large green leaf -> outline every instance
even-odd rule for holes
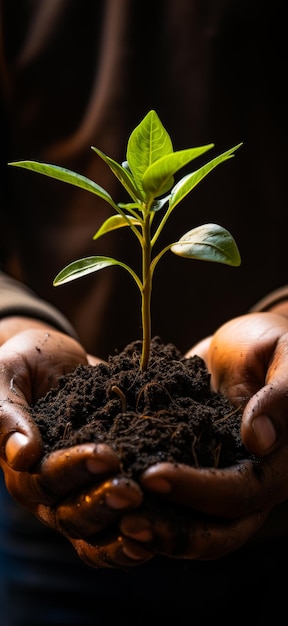
[[[232,266],[239,266],[241,262],[240,254],[235,241],[231,234],[225,229],[217,224],[209,223],[197,227],[189,231],[180,238],[179,241],[171,246],[171,251],[182,257],[215,262],[226,264]]]
[[[150,194],[154,197],[157,197],[170,190],[174,183],[174,179],[173,175],[187,164],[210,149],[214,147],[214,144],[210,144],[205,146],[178,151],[172,153],[160,158],[150,166],[148,167],[143,176],[142,183],[144,191]]]
[[[83,189],[92,193],[98,196],[115,208],[115,204],[111,196],[106,190],[90,179],[84,176],[65,168],[59,166],[33,161],[19,161],[8,163],[10,165],[34,171],[34,172],[42,174],[49,177]]]
[[[143,119],[139,125],[133,130],[128,140],[126,157],[131,171],[138,187],[142,190],[142,181],[144,174],[149,166],[160,158],[173,152],[173,147],[171,139],[155,111],[151,110]]]

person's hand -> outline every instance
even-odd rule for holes
[[[252,454],[262,456],[270,453],[288,442],[288,396],[287,392],[288,382],[288,319],[280,314],[267,312],[263,313],[251,313],[231,320],[218,329],[213,336],[194,346],[188,355],[197,354],[203,357],[211,374],[211,383],[213,388],[229,398],[234,405],[243,407],[241,431],[243,443]]]
[[[195,346],[187,355],[197,354],[205,360],[210,373],[213,388],[227,396],[236,405],[243,406],[242,438],[249,451],[258,457],[257,465],[247,461],[226,469],[199,469],[162,463],[148,469],[143,475],[141,483],[145,492],[156,495],[161,504],[157,512],[136,512],[122,519],[121,529],[124,535],[138,540],[151,549],[170,557],[201,559],[212,559],[219,558],[239,548],[249,540],[253,540],[262,526],[268,532],[271,512],[281,515],[288,497],[288,473],[287,466],[288,444],[288,321],[284,316],[272,313],[253,313],[232,320],[223,326],[211,337],[207,338]],[[166,514],[163,501],[176,506],[172,520]]]
[[[29,406],[35,402],[51,388],[56,385],[59,377],[75,368],[77,364],[87,363],[86,353],[82,346],[74,339],[41,322],[17,318],[8,318],[1,322],[0,333],[0,401],[0,457],[11,467],[17,470],[27,470],[32,467],[42,454],[42,444],[38,429],[29,415]]]
[[[56,505],[38,508],[38,514],[51,525],[60,526],[83,560],[93,566],[121,566],[125,562],[138,564],[158,553],[173,558],[196,559],[212,559],[219,558],[237,549],[256,536],[259,529],[269,526],[270,513],[288,498],[286,474],[287,445],[276,445],[271,454],[260,461],[256,467],[249,461],[225,470],[197,469],[181,465],[159,464],[148,469],[141,478],[141,485],[149,501],[149,494],[157,497],[160,507],[150,509],[144,498],[141,509],[142,493],[134,501],[135,513],[132,504],[125,504],[114,516],[109,509],[107,521],[106,493],[122,484],[115,475],[102,482],[99,475],[97,486],[88,487],[86,477],[76,497],[71,491],[72,499],[68,494],[69,488],[61,501]],[[224,363],[224,371],[234,371],[234,383],[227,392],[230,398],[247,408],[266,383],[266,376],[273,381],[271,392],[266,394],[262,400],[261,409],[266,396],[270,407],[276,410],[275,414],[284,417],[283,384],[285,376],[285,346],[288,322],[280,316],[269,314],[254,314],[234,320],[217,331],[214,337],[204,342],[206,353],[201,355],[209,364],[208,357],[215,338],[225,337],[230,324],[235,327],[228,335],[228,350],[226,338],[224,344],[226,357],[222,362],[218,343],[219,363]],[[49,467],[44,465],[43,470],[49,481]],[[166,506],[172,508],[173,518],[168,515]],[[280,412],[277,411],[277,392],[280,399]],[[99,526],[94,520],[101,515],[102,521]],[[249,326],[251,331],[250,340],[247,344]],[[119,529],[112,524],[116,517]],[[84,512],[84,519],[81,515],[81,506]],[[76,509],[81,519],[77,520]],[[50,460],[53,469],[54,458]],[[214,386],[216,378],[212,377]]]
[[[119,460],[116,454],[107,445],[89,443],[56,451],[44,457],[34,470],[18,472],[2,463],[7,489],[12,496],[43,523],[63,535],[72,545],[81,559],[90,567],[129,567],[141,564],[153,556],[153,551],[129,538],[124,538],[119,529],[119,523],[122,516],[141,506],[143,501],[143,494],[139,485],[132,480],[120,474]]]
[[[142,502],[142,491],[136,483],[119,476],[119,462],[116,455],[108,446],[87,444],[59,451],[42,458],[42,442],[37,426],[29,416],[29,406],[56,384],[59,376],[71,371],[80,363],[97,363],[98,359],[87,355],[82,347],[76,340],[40,322],[14,318],[1,323],[0,334],[0,426],[0,465],[3,471],[6,486],[12,497],[47,525],[63,534],[72,544],[81,558],[93,566],[106,566],[133,565],[150,557],[150,552],[132,541],[122,539],[118,529],[118,521],[121,514],[139,506]],[[99,533],[101,538],[97,544]]]
[[[120,524],[121,533],[126,537],[142,543],[143,547],[165,557],[198,560],[213,560],[221,558],[237,550],[249,542],[257,541],[260,531],[263,538],[279,537],[284,525],[287,535],[287,506],[284,518],[282,503],[284,507],[288,497],[287,464],[288,444],[261,461],[256,469],[249,460],[225,469],[198,468],[167,463],[160,463],[146,470],[141,479],[141,484],[145,494],[153,494],[157,504],[156,508],[133,512],[123,517]],[[270,514],[273,513],[273,528],[269,527]]]

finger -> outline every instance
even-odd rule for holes
[[[5,365],[1,368],[0,385],[0,398],[14,402],[15,398],[29,405],[47,392],[50,388],[58,384],[59,377],[71,371],[80,363],[87,364],[87,355],[81,345],[73,338],[58,331],[38,330],[33,329],[24,331],[6,341],[0,348],[0,354],[1,362]]]
[[[172,514],[163,513],[163,507],[160,511],[141,514],[135,513],[125,516],[121,521],[120,527],[123,535],[141,543],[149,549],[160,555],[172,558],[210,560],[221,558],[238,549],[262,526],[269,512],[256,512],[249,516],[236,521],[222,521],[209,518],[202,518],[192,513],[185,515],[178,513],[174,510]]]
[[[75,340],[61,333],[35,330],[31,331],[25,331],[8,340],[0,347],[0,353],[2,365],[0,379],[0,456],[11,467],[18,471],[25,471],[31,468],[40,457],[42,453],[42,442],[38,428],[29,415],[29,406],[33,400],[33,394],[37,388],[36,397],[44,395],[51,386],[57,383],[58,377],[71,369],[80,362],[87,362],[86,355],[82,347]],[[53,355],[53,369],[51,365],[51,355]],[[57,360],[54,355],[60,355]]]
[[[100,443],[96,444],[92,443],[88,443],[58,450],[46,456],[41,463],[38,476],[40,485],[43,484],[45,489],[49,489],[53,496],[57,493],[60,497],[86,484],[86,485],[98,478],[102,479],[119,471],[119,460],[117,455],[108,445]]]
[[[44,458],[36,471],[32,472],[19,472],[5,468],[5,479],[7,488],[13,497],[27,506],[28,502],[30,509],[40,503],[44,505],[54,505],[62,499],[69,496],[77,490],[94,482],[94,484],[118,472],[119,466],[117,455],[106,444],[83,444],[83,445],[57,451]]]
[[[90,354],[88,354],[87,357],[88,363],[91,365],[98,365],[106,362],[102,359],[100,359],[100,358]]]
[[[80,493],[78,497],[71,497],[58,507],[56,514],[59,526],[65,529],[69,536],[85,538],[106,529],[111,525],[115,525],[118,521],[123,512],[128,512],[138,507],[142,504],[143,498],[142,492],[138,484],[133,481],[122,476],[119,476],[102,484],[97,487],[92,487]]]
[[[117,455],[110,447],[105,444],[88,444],[77,446],[56,451],[44,458],[39,467],[39,471],[32,475],[34,496],[35,501],[51,504],[57,502],[62,498],[69,495],[73,492],[96,481],[103,480],[107,477],[116,473],[119,471],[119,461]]]
[[[0,454],[4,461],[11,467],[19,471],[24,471],[30,469],[40,457],[42,452],[42,440],[38,428],[29,415],[29,409],[25,395],[22,389],[15,379],[13,366],[9,365],[10,361],[8,357],[8,363],[1,368],[0,385],[0,421],[1,425],[0,434]],[[17,364],[18,379],[22,381],[21,371],[27,367],[24,362],[23,358],[19,357]],[[6,351],[9,356],[9,351],[7,347],[9,340],[1,348],[1,358],[5,363]]]
[[[268,318],[262,313],[252,313],[231,320],[218,329],[212,338],[207,362],[213,388],[227,396],[234,404],[240,404],[244,402],[271,380],[271,375],[276,380],[287,381],[287,358],[286,354],[288,342],[287,319],[279,315],[270,313]]]
[[[184,465],[175,466],[168,463],[163,463],[150,467],[141,477],[141,484],[144,490],[160,495],[166,500],[212,515],[228,518],[235,518],[243,516],[267,506],[271,507],[285,500],[288,496],[288,487],[286,472],[288,449],[287,444],[286,447],[263,459],[254,463],[250,461],[244,461],[234,466],[222,469],[206,468],[196,468]]]
[[[33,467],[40,458],[42,453],[42,441],[40,433],[36,425],[29,415],[28,408],[24,400],[18,397],[16,401],[15,395],[11,400],[9,399],[0,401],[0,421],[1,425],[0,434],[0,457],[11,467],[18,471],[26,471]]]
[[[133,541],[118,534],[115,534],[110,537],[102,540],[100,543],[98,539],[93,543],[91,538],[89,542],[80,539],[70,540],[80,558],[89,566],[99,568],[128,568],[140,565],[152,559],[154,555],[153,551],[145,546]]]
[[[272,362],[269,367],[266,376],[265,385],[251,397],[245,408],[242,418],[241,435],[244,443],[250,452],[256,455],[262,456],[267,454],[284,444],[288,439],[288,396],[287,392],[288,382],[288,359],[287,348],[284,343],[280,340]]]
[[[34,514],[45,524],[61,533],[74,547],[79,557],[88,565],[92,567],[108,568],[115,567],[129,567],[141,564],[151,559],[154,555],[152,548],[131,539],[122,536],[117,525],[97,535],[91,535],[89,539],[76,537],[72,535],[62,526],[57,523],[57,510],[40,504]]]

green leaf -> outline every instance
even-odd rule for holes
[[[208,151],[210,149],[214,147],[214,144],[210,144],[205,146],[178,151],[172,153],[164,156],[159,159],[150,166],[149,166],[143,176],[142,184],[145,192],[152,195],[153,197],[157,197],[170,190],[174,183],[174,179],[173,175],[180,169],[196,158]]]
[[[171,251],[182,257],[221,263],[233,266],[239,266],[241,262],[240,254],[235,241],[231,234],[224,228],[216,224],[211,223],[199,226],[189,231],[180,238],[179,241],[171,246]]]
[[[106,219],[93,236],[94,240],[109,232],[128,226],[140,245],[142,254],[140,275],[127,265],[111,257],[93,256],[76,260],[60,271],[53,281],[54,286],[60,285],[108,267],[117,265],[125,269],[132,277],[140,291],[142,318],[142,351],[140,363],[140,370],[144,371],[148,364],[151,339],[151,316],[150,305],[153,277],[155,268],[166,252],[170,250],[179,256],[216,262],[234,266],[240,265],[241,260],[238,248],[232,236],[228,231],[216,224],[204,224],[189,231],[177,242],[167,245],[153,257],[152,251],[172,211],[203,178],[221,163],[233,157],[235,151],[243,144],[240,143],[184,177],[174,186],[174,175],[183,167],[212,148],[214,144],[186,149],[174,152],[171,138],[154,110],[150,110],[147,114],[131,133],[127,143],[126,158],[121,164],[106,155],[99,149],[92,146],[92,150],[102,159],[130,197],[130,201],[125,203],[115,203],[107,191],[90,179],[65,168],[44,163],[29,161],[20,161],[8,164],[37,172],[91,192],[109,203],[116,214]],[[155,214],[165,206],[164,214],[152,234],[152,226]]]
[[[100,150],[92,145],[92,150],[107,164],[113,173],[118,179],[131,197],[135,201],[143,200],[143,193],[137,186],[130,171],[125,167],[106,155]]]
[[[74,261],[61,270],[53,280],[53,285],[58,286],[63,284],[88,275],[95,272],[108,267],[117,265],[123,268],[129,272],[135,281],[141,292],[142,286],[138,277],[129,266],[111,257],[99,256],[91,256]]]
[[[155,111],[151,109],[148,113],[137,127],[132,132],[128,140],[126,157],[131,171],[138,188],[142,190],[142,179],[148,167],[153,163],[162,157],[173,152],[173,147],[171,139],[168,133],[164,127]]]
[[[239,144],[218,156],[197,170],[192,173],[185,176],[179,181],[171,191],[171,199],[169,209],[169,213],[173,210],[178,203],[182,201],[187,194],[215,168],[220,164],[225,161],[233,157],[234,155],[233,153],[243,144],[239,142]]]
[[[141,225],[140,221],[135,218],[131,217],[130,215],[126,215],[127,220],[121,215],[116,215],[108,218],[100,227],[93,237],[94,240],[98,239],[98,238],[107,233],[120,228],[129,226],[128,221],[136,225]]]
[[[72,171],[66,168],[54,165],[32,161],[20,161],[16,162],[10,162],[9,165],[15,166],[33,171],[77,187],[81,188],[98,196],[115,208],[115,204],[112,198],[108,192],[96,183],[88,178]]]

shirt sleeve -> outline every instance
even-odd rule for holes
[[[250,312],[262,312],[269,311],[273,307],[283,302],[288,301],[288,285],[283,286],[271,292],[265,296],[253,306],[250,310]]]
[[[73,327],[65,316],[47,301],[41,299],[29,288],[20,282],[10,277],[0,270],[0,318],[15,315],[30,317],[42,320],[50,324],[59,330],[77,339],[77,334]]]

